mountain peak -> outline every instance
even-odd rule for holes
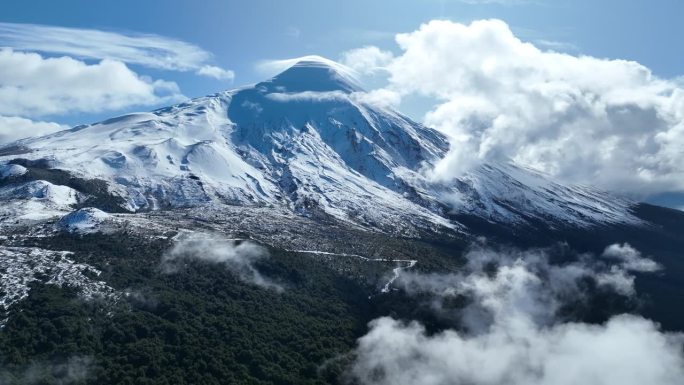
[[[349,92],[358,91],[362,89],[356,79],[354,70],[337,62],[330,60],[320,56],[312,55],[299,58],[281,61],[288,68],[268,81],[261,84],[270,85],[273,91],[286,92],[290,93],[295,92],[303,92],[307,91],[320,92],[338,91]]]

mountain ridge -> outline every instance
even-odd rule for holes
[[[42,137],[21,140],[4,148],[24,148],[19,153],[0,156],[0,163],[9,164],[20,162],[63,170],[80,178],[104,180],[112,193],[125,201],[124,208],[129,211],[195,206],[212,202],[235,205],[284,205],[300,215],[314,215],[318,212],[368,228],[391,232],[398,222],[405,222],[416,228],[439,228],[462,231],[464,226],[448,217],[453,213],[469,213],[490,221],[521,225],[533,218],[553,226],[587,226],[604,223],[639,223],[630,210],[634,203],[590,188],[560,184],[539,173],[511,163],[487,164],[449,182],[433,180],[424,174],[450,149],[447,138],[437,131],[419,124],[391,109],[370,104],[358,97],[363,91],[353,78],[353,72],[334,62],[308,57],[266,81],[145,113],[134,113]]]

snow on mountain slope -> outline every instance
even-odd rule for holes
[[[20,176],[26,173],[27,169],[22,166],[14,164],[6,164],[4,165],[0,165],[0,178],[7,178],[15,176]]]
[[[42,220],[56,216],[61,215],[65,212],[71,210],[71,206],[77,203],[81,195],[79,192],[67,186],[55,185],[49,182],[41,180],[37,180],[28,182],[8,185],[0,187],[0,199],[3,203],[0,207],[0,227],[6,224],[2,219]]]
[[[61,218],[57,224],[57,228],[64,231],[84,234],[96,232],[100,229],[102,223],[112,219],[110,215],[96,208],[83,208],[68,214]]]
[[[40,180],[33,181],[18,185],[0,188],[0,198],[7,199],[33,198],[50,202],[57,205],[68,206],[77,203],[78,192],[71,188],[65,186],[55,185],[49,182]]]
[[[529,218],[549,223],[559,222],[585,226],[600,223],[635,223],[639,221],[633,217],[628,209],[632,202],[586,186],[567,186],[554,182],[552,178],[535,170],[529,169],[510,163],[484,165],[457,180],[456,185],[446,200],[451,203],[457,212],[474,214],[492,221],[515,223],[523,223]]]
[[[21,154],[0,156],[0,164],[16,158],[34,160],[45,159],[52,167],[66,170],[83,179],[95,178],[109,181],[111,190],[124,197],[129,210],[201,205],[209,202],[241,205],[284,206],[303,215],[313,215],[320,210],[346,222],[391,231],[400,220],[423,228],[435,226],[459,229],[460,225],[444,218],[446,211],[469,212],[494,220],[521,222],[524,216],[584,225],[600,222],[631,221],[628,202],[603,197],[589,189],[563,186],[535,173],[513,165],[486,166],[450,183],[433,183],[421,173],[446,154],[448,144],[445,137],[436,131],[416,123],[393,110],[365,104],[362,91],[348,69],[326,59],[309,57],[271,79],[258,84],[201,98],[152,112],[132,114],[38,138],[26,139],[12,144]]]

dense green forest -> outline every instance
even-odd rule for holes
[[[119,233],[114,235],[59,235],[27,241],[24,245],[76,252],[73,259],[91,264],[103,272],[99,278],[124,294],[117,300],[82,300],[71,288],[52,285],[33,284],[30,296],[19,304],[20,311],[13,311],[0,333],[0,384],[30,383],[145,384],[319,384],[340,382],[358,337],[367,332],[367,322],[381,314],[389,314],[403,308],[413,317],[419,308],[392,294],[379,296],[377,284],[393,265],[348,263],[341,268],[322,258],[271,249],[269,258],[258,262],[255,268],[285,289],[277,291],[245,282],[226,267],[193,260],[172,274],[166,274],[160,270],[160,258],[171,242],[166,239],[140,239],[129,234]]]
[[[256,261],[255,269],[285,290],[279,291],[246,282],[225,266],[190,259],[173,274],[160,269],[161,258],[173,242],[167,237],[139,237],[126,230],[111,234],[76,235],[58,232],[48,237],[25,238],[20,245],[75,252],[70,258],[92,265],[103,272],[96,280],[102,280],[122,294],[117,298],[83,300],[73,288],[34,283],[28,297],[15,305],[0,332],[0,384],[325,384],[346,383],[345,371],[352,361],[357,339],[367,333],[369,320],[387,315],[406,320],[419,320],[431,333],[446,328],[459,328],[452,319],[442,318],[430,308],[431,299],[396,291],[380,295],[379,288],[395,265],[391,263],[360,263],[358,259],[333,258],[269,249],[270,257]],[[681,276],[639,276],[636,283],[638,291],[646,294],[636,303],[623,303],[620,299],[596,292],[591,303],[569,303],[564,315],[569,320],[601,322],[612,314],[637,310],[653,313],[666,327],[675,326],[681,312],[666,305],[676,294],[670,287],[678,287]],[[560,242],[558,252],[552,253],[561,259],[578,251],[597,251],[607,244],[627,238],[639,248],[661,257],[659,261],[676,270],[681,262],[676,249],[659,247],[673,242],[652,242],[670,236],[670,232],[643,234],[615,228],[604,237],[589,238],[583,233],[564,232],[562,239],[548,232],[547,243]],[[377,236],[367,242],[381,245],[387,250],[403,250],[420,260],[413,270],[444,272],[458,268],[465,243],[409,240]],[[461,307],[463,298],[441,306]],[[574,250],[568,249],[566,240],[570,240]],[[595,290],[588,281],[586,290]]]

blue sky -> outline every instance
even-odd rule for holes
[[[213,63],[236,72],[234,82],[224,82],[192,74],[169,71],[156,71],[129,65],[139,72],[177,82],[185,96],[197,97],[237,85],[252,83],[262,79],[265,75],[254,68],[259,60],[287,58],[315,54],[337,59],[343,51],[370,44],[396,52],[394,34],[415,30],[420,24],[433,19],[447,19],[462,22],[485,18],[498,18],[506,21],[518,37],[554,49],[600,57],[635,60],[650,68],[659,76],[674,77],[684,73],[684,42],[677,36],[684,36],[684,24],[680,21],[684,12],[684,2],[673,0],[640,1],[632,0],[573,1],[569,0],[499,1],[420,0],[412,1],[277,1],[273,0],[233,1],[206,0],[201,3],[177,0],[157,1],[138,1],[122,0],[111,2],[75,1],[59,2],[45,0],[26,2],[8,2],[4,3],[0,21],[95,29],[125,33],[145,33],[161,35],[195,44],[213,54]],[[76,124],[93,118],[86,113],[55,117],[68,124]],[[422,110],[410,108],[412,116]]]
[[[452,151],[442,166],[452,174],[479,163],[507,158],[524,163],[572,183],[582,183],[676,207],[684,207],[684,42],[684,2],[676,0],[637,1],[537,0],[305,1],[200,1],[131,1],[99,2],[75,0],[59,2],[41,1],[4,3],[0,17],[0,143],[131,112],[153,108],[263,80],[271,74],[259,63],[316,54],[357,67],[370,92],[367,99],[392,106],[452,138]]]

